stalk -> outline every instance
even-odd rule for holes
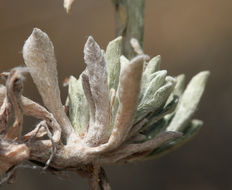
[[[144,26],[144,14],[145,0],[113,0],[113,2],[115,9],[115,16],[116,32],[116,36],[122,36],[123,38],[123,55],[124,55],[130,59],[134,57],[135,53],[133,49],[130,44],[131,37],[132,38],[136,38],[139,42],[141,47],[143,47]]]

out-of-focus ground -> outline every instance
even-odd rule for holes
[[[138,190],[142,189],[179,190],[227,190],[232,189],[232,161],[232,115],[231,111],[232,103],[232,18],[232,0],[203,0],[199,1],[173,0],[147,0],[145,15],[145,37],[144,46],[145,52],[152,56],[159,54],[162,56],[162,68],[168,70],[170,75],[176,75],[182,73],[186,73],[188,81],[195,74],[202,70],[211,70],[211,76],[198,111],[195,117],[204,120],[204,126],[196,138],[176,151],[157,160],[153,160],[141,163],[125,165],[105,166],[114,190],[115,189],[129,189]],[[78,76],[84,68],[83,57],[83,47],[88,35],[93,35],[102,48],[106,47],[108,41],[114,39],[114,10],[109,0],[78,0],[73,5],[71,14],[67,15],[62,6],[62,1],[32,0],[10,0],[1,2],[0,9],[0,71],[6,71],[13,67],[23,64],[21,51],[24,43],[34,27],[38,27],[47,32],[54,44],[58,65],[60,84],[69,75]],[[41,174],[37,171],[22,170],[18,172],[17,182],[12,185],[5,185],[1,188],[7,190],[22,189],[27,190],[54,189],[58,190],[65,189],[87,189],[87,182],[74,174],[65,180],[59,180],[54,176],[47,174]],[[34,100],[42,102],[29,76],[25,86],[25,94]],[[61,87],[63,102],[67,93],[67,89]],[[33,126],[36,122],[26,118],[27,126]]]

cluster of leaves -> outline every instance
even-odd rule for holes
[[[157,56],[148,61],[148,57],[141,51],[137,51],[139,55],[130,61],[125,56],[121,55],[122,50],[122,38],[119,37],[109,43],[105,53],[95,44],[98,49],[101,59],[105,58],[105,66],[100,60],[98,63],[96,56],[92,61],[86,60],[87,68],[81,75],[78,80],[71,75],[69,85],[69,113],[72,124],[78,134],[84,138],[92,138],[85,135],[95,125],[90,123],[93,120],[92,111],[96,104],[99,104],[99,109],[101,113],[105,113],[104,118],[110,119],[106,122],[108,126],[103,129],[97,124],[93,133],[91,134],[105,142],[102,137],[110,133],[119,119],[117,115],[120,104],[128,104],[123,107],[130,107],[130,103],[136,105],[136,110],[131,118],[130,124],[124,127],[124,133],[128,133],[124,140],[130,140],[137,144],[156,139],[159,135],[169,131],[182,133],[181,137],[171,139],[165,142],[158,147],[154,147],[152,152],[146,150],[146,157],[139,155],[137,159],[135,155],[120,160],[125,161],[133,161],[139,159],[151,158],[167,152],[183,144],[194,136],[203,124],[201,120],[192,120],[193,115],[196,110],[205,87],[209,73],[208,71],[199,72],[189,83],[185,90],[185,75],[180,75],[176,77],[167,76],[167,70],[160,70],[161,57]],[[125,74],[123,73],[129,73],[134,64],[137,64],[131,75],[129,80],[125,83],[120,83]],[[89,94],[85,88],[85,80],[89,77],[92,82],[92,89],[90,84]],[[88,97],[92,95],[91,89],[99,92],[95,102]],[[128,117],[128,113],[133,112],[130,108],[124,114],[124,118]],[[140,63],[135,63],[137,59],[145,59]],[[91,36],[88,41],[93,41]],[[119,95],[124,93],[123,98]],[[101,92],[103,91],[109,91],[109,93]],[[97,135],[102,131],[102,135]]]
[[[90,35],[84,47],[84,60],[87,66],[80,76],[78,80],[70,76],[67,104],[70,113],[67,115],[61,101],[57,73],[54,47],[47,34],[39,29],[35,29],[25,43],[23,49],[23,56],[26,67],[15,68],[0,75],[5,79],[5,85],[0,85],[0,102],[1,106],[0,113],[0,174],[7,177],[2,179],[2,183],[14,174],[15,169],[25,161],[30,161],[44,165],[44,169],[48,169],[53,172],[70,171],[78,172],[88,178],[93,189],[98,186],[104,186],[103,190],[110,188],[101,165],[106,164],[137,161],[157,157],[181,145],[193,137],[202,125],[201,121],[192,119],[193,115],[197,108],[205,87],[209,72],[204,70],[192,78],[185,89],[185,75],[174,77],[168,76],[166,70],[160,70],[160,55],[152,58],[144,54],[136,40],[132,39],[131,44],[137,54],[131,61],[122,55],[122,37],[117,38],[109,43],[105,53]],[[29,72],[41,96],[46,108],[23,96],[23,83],[24,75]],[[25,114],[42,120],[29,132],[23,135],[23,118]],[[9,119],[13,116],[15,121],[12,126]]]

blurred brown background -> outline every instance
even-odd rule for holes
[[[231,149],[232,141],[232,117],[231,113],[232,83],[232,24],[231,20],[232,14],[232,0],[201,0],[197,1],[181,0],[146,0],[145,23],[145,37],[144,46],[145,52],[153,56],[158,54],[162,55],[162,68],[167,69],[170,75],[176,75],[182,73],[186,73],[188,80],[195,74],[202,70],[211,70],[211,75],[208,85],[197,114],[196,118],[204,120],[204,126],[196,138],[176,151],[160,159],[134,164],[127,165],[105,166],[114,190],[115,189],[132,189],[137,190],[141,189],[180,190],[227,190],[232,189],[232,153]],[[21,50],[24,43],[34,27],[38,27],[48,33],[54,44],[58,65],[60,85],[66,76],[73,75],[77,77],[84,68],[83,57],[83,47],[88,35],[93,35],[104,50],[108,42],[114,38],[114,10],[109,0],[78,0],[74,3],[70,15],[66,14],[62,6],[62,0],[10,0],[6,1],[2,0],[0,6],[0,71],[6,71],[15,66],[23,65]],[[27,190],[54,189],[58,190],[65,189],[87,189],[87,182],[76,175],[72,175],[66,180],[60,180],[50,174],[41,174],[37,171],[21,170],[18,174],[16,185],[4,185],[0,188],[7,190],[22,189]],[[29,76],[25,86],[25,94],[34,100],[42,102]],[[26,117],[28,127],[34,125],[36,121],[32,121]],[[67,89],[62,88],[63,102],[67,93]]]

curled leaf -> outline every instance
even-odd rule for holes
[[[122,142],[130,129],[131,126],[133,122],[133,118],[136,111],[139,92],[140,90],[140,84],[143,66],[144,60],[148,60],[148,57],[144,55],[139,55],[130,61],[130,63],[124,67],[120,74],[120,78],[118,91],[119,105],[115,121],[115,125],[113,129],[111,138],[110,138],[109,142],[114,142],[114,140],[118,144]]]

